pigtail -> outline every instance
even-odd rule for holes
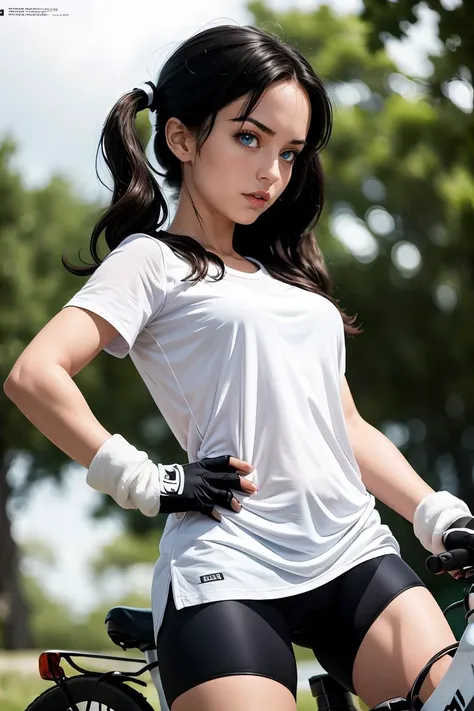
[[[71,264],[63,254],[61,258],[63,264],[68,271],[78,276],[87,276],[93,273],[101,261],[97,251],[97,245],[100,234],[105,230],[105,239],[110,251],[117,247],[126,236],[139,232],[152,234],[168,220],[168,209],[166,200],[153,174],[162,175],[150,164],[140,143],[136,128],[136,116],[139,111],[147,108],[147,97],[143,90],[135,89],[120,98],[109,113],[103,127],[96,156],[96,173],[100,181],[97,169],[97,156],[100,149],[114,180],[113,196],[110,206],[94,227],[90,242],[90,251],[95,264],[87,264],[81,260],[86,266],[78,267]]]

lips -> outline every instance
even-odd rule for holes
[[[269,200],[270,195],[268,192],[264,191],[256,191],[258,192],[248,194],[244,194],[247,196],[251,196],[259,198],[265,201],[265,202]]]
[[[252,194],[247,194],[249,195],[243,195],[248,198],[247,199],[249,203],[249,204],[258,209],[263,210],[265,207],[266,209],[267,201],[264,199],[256,196]]]

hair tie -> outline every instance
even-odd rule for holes
[[[155,85],[151,81],[147,81],[140,84],[136,87],[133,89],[143,91],[147,96],[148,101],[147,106],[151,112],[157,111],[157,89]]]

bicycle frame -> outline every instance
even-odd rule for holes
[[[474,620],[467,625],[459,643],[452,646],[455,653],[452,663],[436,688],[423,706],[423,711],[463,711],[467,710],[471,711],[474,707]]]
[[[159,670],[156,648],[151,650],[145,651],[146,663],[151,665],[149,671],[154,685],[157,691],[161,711],[170,711],[165,698],[161,681],[161,678]]]

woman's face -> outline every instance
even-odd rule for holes
[[[224,222],[251,224],[276,201],[286,188],[291,178],[293,163],[304,146],[311,119],[311,106],[306,93],[300,84],[291,81],[284,81],[271,85],[246,121],[238,120],[246,97],[241,98],[221,110],[217,116],[213,129],[202,147],[200,155],[195,155],[192,161],[185,163],[184,178],[200,213],[204,211]],[[244,196],[258,191],[265,191],[270,197],[257,203]]]

